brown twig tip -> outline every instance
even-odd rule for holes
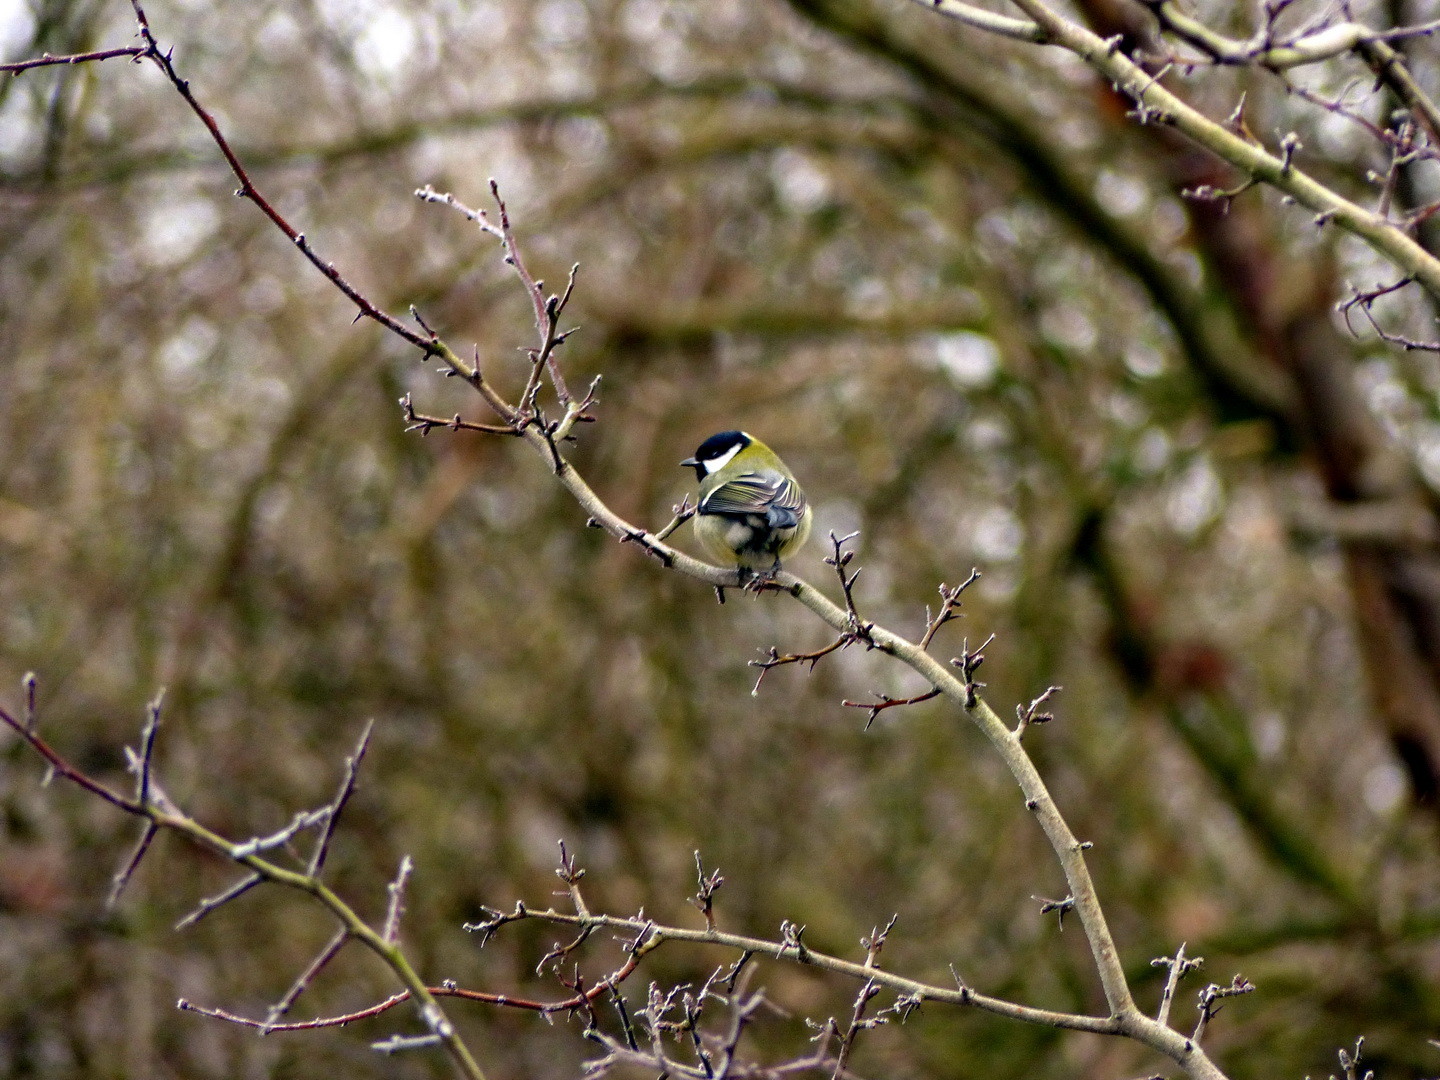
[[[0,64],[0,73],[17,75],[22,72],[46,66],[69,65],[101,61],[113,58],[127,57],[133,60],[139,60],[147,54],[148,50],[146,46],[131,46],[112,49],[73,54],[55,55],[45,52],[40,57],[12,63]]]
[[[1180,192],[1181,197],[1196,202],[1211,202],[1223,204],[1221,209],[1228,212],[1231,204],[1238,196],[1259,185],[1259,181],[1252,177],[1243,181],[1233,188],[1226,189],[1207,184],[1203,184],[1188,188],[1183,188]]]
[[[268,1011],[260,1029],[262,1034],[266,1034],[273,1030],[276,1024],[290,1009],[302,994],[342,949],[350,939],[349,929],[342,927],[300,975],[277,1003]]]
[[[463,420],[458,412],[449,418],[421,414],[416,412],[413,406],[411,395],[408,393],[398,400],[401,407],[406,432],[418,431],[423,438],[436,428],[443,428],[455,431],[472,431],[488,434],[511,436],[517,436],[521,434],[520,430],[513,425],[493,425]]]
[[[1189,958],[1185,956],[1186,943],[1182,943],[1173,957],[1159,957],[1151,960],[1151,967],[1164,967],[1169,970],[1156,1017],[1158,1023],[1168,1026],[1168,1020],[1175,993],[1180,980],[1186,975],[1201,968],[1205,962],[1203,957]]]
[[[712,931],[717,929],[713,911],[713,898],[724,883],[725,879],[718,870],[714,871],[707,875],[704,869],[701,854],[697,849],[694,853],[698,886],[697,894],[688,901],[700,910],[705,918],[707,929]]]
[[[1056,900],[1035,896],[1030,897],[1040,904],[1040,914],[1057,913],[1059,929],[1063,932],[1064,928],[1064,918],[1066,914],[1075,908],[1076,902],[1073,895],[1068,894],[1062,899]]]
[[[1191,1037],[1192,1042],[1199,1043],[1209,1023],[1222,1008],[1224,999],[1251,993],[1256,989],[1255,985],[1240,974],[1236,974],[1228,986],[1209,985],[1199,992],[1199,1002],[1196,1008],[1200,1014]]]
[[[918,704],[932,699],[940,695],[940,689],[931,690],[908,698],[891,698],[872,691],[879,700],[872,703],[866,703],[843,700],[841,704],[845,707],[867,709],[868,713],[863,730],[867,731],[882,711],[892,708]]]
[[[1347,328],[1353,336],[1359,337],[1351,320],[1351,314],[1357,307],[1365,317],[1371,328],[1378,337],[1407,351],[1440,352],[1440,340],[1421,340],[1387,331],[1379,323],[1372,309],[1376,301],[1413,283],[1414,277],[1406,276],[1388,285],[1378,285],[1372,289],[1361,291],[1350,285],[1351,296],[1335,306],[1344,319]]]
[[[1016,705],[1017,725],[1013,732],[1017,739],[1023,738],[1024,733],[1031,724],[1037,725],[1048,723],[1054,720],[1054,715],[1049,712],[1040,712],[1038,708],[1063,688],[1059,686],[1051,685],[1027,706]]]
[[[112,878],[111,888],[107,896],[105,905],[107,910],[112,909],[118,904],[119,899],[159,831],[159,826],[153,821],[147,820],[136,846],[125,863]]]
[[[310,859],[307,872],[310,877],[318,877],[324,867],[330,846],[342,812],[355,789],[359,769],[369,745],[374,726],[374,719],[365,722],[355,749],[347,759],[345,771],[335,796],[327,807],[315,813],[323,814],[324,828]]]
[[[483,905],[480,910],[484,917],[479,921],[463,923],[462,930],[480,935],[480,947],[484,947],[499,929],[508,924],[529,918],[529,913],[522,902],[517,902],[515,909],[511,912],[506,912]]]
[[[241,879],[218,895],[202,900],[196,908],[176,923],[174,929],[179,931],[192,926],[212,911],[244,894],[265,879],[260,873],[254,872]]]
[[[847,574],[846,570],[856,554],[853,550],[845,550],[845,546],[860,535],[858,530],[838,538],[833,531],[828,534],[834,554],[824,558],[824,562],[835,569],[844,597],[850,627],[847,633],[851,640],[868,640],[873,624],[862,620],[855,605],[853,587],[861,572],[861,567]]]
[[[438,335],[434,329],[429,326],[416,306],[412,304],[409,308],[411,316],[415,321],[429,337],[432,342],[438,342]],[[421,359],[426,359],[434,353],[427,352]]]
[[[155,741],[161,718],[161,711],[166,690],[162,687],[147,706],[145,723],[141,735],[141,748],[138,760],[137,793],[136,800],[142,809],[150,804],[152,764]]]
[[[893,914],[884,927],[872,929],[871,936],[860,938],[860,945],[866,952],[865,968],[876,968],[879,956],[890,933],[896,924],[899,918],[898,913]]]
[[[560,867],[554,872],[566,885],[570,897],[578,915],[587,916],[589,912],[578,885],[586,873],[584,868],[578,866],[576,856],[568,851],[564,839],[558,841],[560,853]]]
[[[654,534],[657,541],[664,541],[697,512],[697,506],[691,504],[687,493],[682,499],[681,503],[673,507],[673,517],[667,525]]]
[[[978,706],[978,693],[986,684],[974,680],[974,674],[984,661],[983,651],[996,639],[996,634],[993,633],[973,652],[968,649],[968,639],[962,639],[962,653],[960,657],[952,658],[950,663],[961,670],[966,696],[965,706],[968,711]]]
[[[981,577],[979,570],[972,568],[968,577],[959,585],[952,588],[942,583],[939,587],[941,606],[933,617],[927,605],[926,614],[926,628],[919,644],[922,650],[927,649],[939,629],[948,622],[962,616],[959,610],[963,593]]]
[[[789,920],[782,920],[780,929],[781,933],[781,940],[777,953],[777,958],[783,958],[786,952],[793,951],[798,961],[802,963],[808,962],[809,954],[808,948],[802,940],[806,928],[806,924],[797,924]]]
[[[775,646],[771,646],[762,659],[749,661],[747,665],[761,669],[751,692],[752,696],[758,696],[761,684],[770,670],[785,665],[808,663],[812,673],[817,663],[826,656],[851,644],[857,639],[854,634],[847,632],[841,634],[837,639],[828,645],[812,652],[795,654],[780,654]]]

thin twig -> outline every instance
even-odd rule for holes
[[[308,865],[307,872],[311,877],[317,877],[323,869],[333,837],[343,810],[354,791],[360,765],[368,748],[374,725],[372,718],[365,723],[355,749],[347,759],[345,771],[336,794],[329,805],[324,828],[318,840]]]
[[[213,897],[203,899],[197,907],[175,924],[175,931],[185,930],[216,909],[244,894],[265,879],[260,873],[254,872],[242,878],[223,892]]]
[[[414,867],[411,857],[407,854],[402,857],[396,876],[387,887],[388,899],[386,919],[383,925],[382,936],[386,942],[393,943],[398,939],[399,925],[404,909],[403,897],[405,888]]]
[[[1186,944],[1182,943],[1173,957],[1162,957],[1151,960],[1151,965],[1155,967],[1166,967],[1168,971],[1166,982],[1156,1016],[1157,1023],[1168,1024],[1172,1004],[1179,982],[1185,975],[1202,967],[1204,963],[1204,957],[1186,958],[1185,953]]]
[[[294,982],[286,993],[269,1011],[261,1029],[263,1033],[270,1031],[281,1017],[285,1015],[323,969],[341,950],[350,939],[349,928],[342,927]]]
[[[102,61],[113,58],[126,57],[137,59],[147,54],[147,48],[142,46],[131,46],[112,49],[56,56],[47,52],[36,58],[0,65],[0,72],[15,75],[25,71],[48,66],[69,65]]]

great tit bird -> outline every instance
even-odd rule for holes
[[[801,488],[781,459],[764,443],[743,431],[729,430],[710,436],[680,465],[695,469],[699,483],[699,497],[694,528],[697,539],[712,558],[726,565],[735,565],[743,571],[769,576],[779,571],[782,558],[802,546],[809,534],[813,515]]]

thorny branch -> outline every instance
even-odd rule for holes
[[[394,1001],[413,999],[436,1045],[443,1046],[461,1074],[473,1080],[485,1080],[485,1075],[403,953],[381,933],[371,927],[315,873],[301,872],[263,855],[273,850],[282,850],[301,830],[334,822],[354,786],[353,770],[361,754],[357,751],[335,800],[320,811],[298,813],[289,825],[273,835],[235,843],[214,832],[177,808],[161,791],[154,777],[155,736],[159,723],[159,698],[149,706],[139,752],[129,754],[131,768],[137,775],[137,789],[134,798],[117,793],[74,766],[44,739],[35,727],[29,706],[32,679],[27,678],[27,707],[19,718],[0,706],[0,722],[11,729],[48,764],[53,773],[144,822],[141,842],[113,883],[112,898],[133,875],[157,834],[170,831],[247,869],[247,876],[219,896],[206,900],[180,924],[188,925],[264,881],[309,894],[332,913],[341,924],[329,946],[316,958],[263,1020],[245,1023],[267,1031],[282,1027],[276,1022],[348,940],[360,941],[380,958],[406,988],[406,995]],[[181,1010],[208,1012],[181,1001]],[[231,1016],[209,1010],[208,1015]]]
[[[1035,896],[1031,898],[1040,904],[1040,911],[1042,915],[1053,913],[1057,914],[1058,926],[1063,932],[1065,915],[1075,908],[1075,898],[1071,895],[1058,900]]]
[[[1040,706],[1063,688],[1052,684],[1026,706],[1016,705],[1017,725],[1013,732],[1017,740],[1022,738],[1029,726],[1052,722],[1054,718],[1053,713],[1038,711]]]
[[[1201,1027],[1214,1015],[1217,999],[1254,988],[1240,982],[1202,997],[1202,1019],[1191,1041],[1139,1012],[1131,995],[1082,854],[1087,846],[1075,840],[1019,739],[981,698],[975,676],[985,645],[950,661],[959,677],[925,651],[934,637],[931,626],[918,644],[860,618],[852,592],[858,571],[846,573],[853,555],[832,534],[833,558],[845,605],[840,608],[802,580],[782,571],[768,587],[789,593],[842,636],[826,653],[859,640],[906,663],[974,721],[1007,763],[1057,856],[1072,892],[1062,903],[1076,909],[1091,946],[1108,1006],[1107,1016],[1055,1013],[986,997],[963,985],[936,988],[877,969],[872,953],[862,965],[817,953],[803,942],[803,927],[786,921],[777,942],[722,933],[709,924],[701,932],[662,927],[645,918],[625,919],[589,913],[578,900],[574,914],[517,908],[510,915],[494,912],[475,928],[483,940],[507,922],[533,917],[578,928],[577,940],[555,955],[556,962],[601,927],[630,932],[629,958],[609,979],[585,988],[576,974],[576,994],[563,1003],[529,1003],[446,987],[445,994],[548,1012],[590,1008],[633,970],[643,955],[669,940],[722,944],[749,956],[768,955],[848,975],[899,992],[907,1010],[927,1000],[970,1005],[1027,1022],[1132,1037],[1173,1059],[1192,1076],[1214,1080],[1222,1075],[1197,1046]],[[140,0],[132,0],[143,47],[131,55],[155,63],[206,129],[240,183],[237,194],[253,203],[356,308],[358,318],[375,321],[471,385],[504,424],[540,454],[594,523],[622,542],[637,542],[667,566],[719,588],[743,585],[741,573],[694,560],[620,518],[593,492],[559,450],[576,423],[589,421],[596,385],[578,403],[569,393],[555,354],[573,330],[561,330],[561,317],[574,289],[575,270],[560,293],[547,296],[522,259],[506,208],[493,181],[489,187],[499,209],[499,224],[425,188],[419,197],[455,205],[500,241],[534,308],[539,344],[527,352],[531,367],[518,403],[509,403],[481,376],[479,363],[468,363],[416,314],[417,331],[376,306],[319,254],[256,187],[212,115],[198,100],[152,32]],[[991,32],[1062,45],[1080,54],[1132,95],[1143,120],[1173,123],[1238,166],[1365,238],[1431,291],[1440,294],[1440,267],[1408,238],[1312,180],[1293,164],[1299,141],[1284,139],[1276,156],[1216,126],[1176,99],[1117,49],[1054,14],[1041,0],[1015,0],[1032,21],[997,19],[956,0],[940,6]],[[387,1051],[442,1044],[463,1074],[483,1080],[483,1073],[434,1000],[442,994],[425,987],[389,935],[367,925],[317,877],[326,844],[353,782],[349,778],[327,813],[294,826],[295,832],[324,820],[326,831],[313,856],[316,873],[304,874],[261,856],[270,849],[259,839],[246,846],[225,840],[168,805],[147,782],[136,799],[115,793],[77,770],[32,731],[33,708],[23,722],[0,710],[0,718],[43,757],[55,773],[155,827],[175,831],[245,867],[250,876],[201,906],[190,921],[249,890],[255,877],[304,891],[325,905],[341,923],[337,949],[350,939],[361,941],[396,972],[430,1033],[376,1044]],[[544,416],[536,395],[547,377],[563,414],[553,421]],[[406,404],[406,421],[420,430],[467,425],[418,415]],[[732,1055],[748,1003],[721,1049]],[[1278,43],[1271,42],[1265,61],[1283,67]],[[1318,51],[1318,41],[1291,41],[1287,49]],[[139,758],[141,777],[149,774],[149,750]],[[686,1004],[689,1031],[695,1033],[694,1007]],[[657,1032],[664,1017],[652,1011],[648,1019]],[[395,881],[395,918],[404,874]],[[329,960],[328,950],[311,967],[316,972]],[[578,898],[578,875],[569,883]],[[852,1029],[864,1019],[857,1008]],[[674,995],[658,1003],[668,1010]]]
[[[1388,331],[1379,323],[1372,309],[1376,301],[1411,284],[1413,279],[1409,277],[1404,277],[1388,285],[1378,285],[1372,289],[1363,291],[1352,288],[1351,296],[1336,305],[1351,333],[1358,335],[1351,320],[1352,312],[1358,309],[1365,317],[1371,328],[1381,339],[1409,351],[1423,351],[1440,352],[1440,339],[1431,341],[1415,339]]]
[[[713,908],[714,897],[726,879],[717,870],[706,875],[701,855],[698,850],[694,852],[698,885],[698,891],[690,902],[700,910],[705,920],[708,929],[714,930],[716,926]]]
[[[1106,39],[1046,0],[1012,0],[1024,16],[1025,38],[1072,52],[1135,104],[1131,116],[1142,124],[1169,127],[1242,172],[1244,185],[1254,182],[1275,188],[1288,200],[1308,209],[1319,223],[1332,224],[1357,237],[1432,295],[1440,297],[1440,260],[1414,239],[1405,223],[1397,223],[1309,174],[1297,159],[1301,145],[1293,132],[1285,134],[1272,149],[1247,130],[1235,130],[1181,98],[1160,76],[1177,68],[1189,71],[1202,64],[1248,64],[1279,72],[1349,53],[1357,57],[1372,74],[1400,98],[1432,139],[1440,129],[1440,111],[1414,80],[1403,58],[1389,42],[1437,32],[1435,22],[1391,31],[1375,31],[1345,16],[1282,33],[1277,23],[1280,7],[1266,4],[1261,28],[1248,40],[1228,39],[1187,14],[1174,0],[1142,0],[1160,22],[1161,32],[1196,52],[1196,56],[1147,56],[1118,36]],[[1017,35],[978,18],[964,20],[983,30],[1012,37]],[[1209,198],[1229,198],[1238,192],[1203,189],[1193,194]],[[953,15],[971,5],[948,1],[942,6]]]
[[[925,631],[919,643],[920,649],[927,649],[941,627],[951,621],[960,617],[961,598],[965,591],[981,577],[979,569],[972,569],[968,577],[957,586],[949,587],[942,583],[939,587],[941,605],[932,617],[927,606],[926,613],[927,618]]]
[[[1237,973],[1229,986],[1222,987],[1212,983],[1200,992],[1198,1005],[1199,1017],[1191,1037],[1192,1041],[1198,1046],[1210,1022],[1223,1007],[1223,999],[1251,993],[1256,989],[1255,985]]]
[[[464,928],[480,935],[483,943],[508,924],[532,920],[596,930],[604,928],[635,936],[622,946],[636,959],[670,942],[680,941],[724,946],[741,953],[740,959],[724,976],[729,981],[754,957],[788,960],[864,981],[872,978],[876,984],[919,1003],[925,1001],[970,1006],[1025,1022],[1111,1034],[1120,1033],[1125,1025],[1115,1018],[1053,1012],[1025,1006],[984,995],[967,986],[947,987],[925,983],[878,968],[867,947],[866,961],[856,962],[816,951],[803,943],[804,927],[785,921],[778,938],[767,939],[710,929],[691,929],[658,923],[641,915],[628,918],[598,913],[585,916],[553,909],[533,909],[519,902],[512,911],[485,908],[485,918]],[[552,1010],[575,1007],[571,1002],[549,1006]]]
[[[752,690],[752,696],[757,695],[766,674],[774,668],[792,664],[808,664],[811,672],[822,658],[857,642],[868,641],[868,632],[871,626],[860,618],[852,592],[854,583],[859,576],[861,567],[847,573],[855,551],[846,549],[846,545],[858,536],[858,531],[839,538],[833,532],[828,535],[834,552],[823,561],[835,570],[846,604],[847,621],[836,640],[826,646],[812,652],[781,655],[776,647],[771,646],[763,659],[749,661],[749,665],[761,669]],[[781,588],[771,582],[769,587]],[[759,587],[768,587],[763,582]]]
[[[1156,1016],[1158,1023],[1167,1024],[1170,1011],[1179,982],[1186,974],[1200,969],[1204,963],[1204,957],[1186,958],[1185,953],[1186,944],[1182,943],[1174,957],[1163,957],[1152,959],[1151,965],[1155,967],[1164,967],[1168,969],[1166,982]]]

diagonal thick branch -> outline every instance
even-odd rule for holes
[[[1350,200],[1301,169],[1294,160],[1299,141],[1290,136],[1274,152],[1246,138],[1187,103],[1121,49],[1119,39],[1105,39],[1079,23],[1065,17],[1042,0],[1012,0],[1038,30],[1033,40],[1072,52],[1137,104],[1136,116],[1143,123],[1170,125],[1200,146],[1239,169],[1255,181],[1274,187],[1314,213],[1317,221],[1334,224],[1365,242],[1436,298],[1440,298],[1440,261],[1409,235],[1403,225]],[[1311,62],[1353,49],[1374,66],[1392,70],[1399,62],[1381,34],[1348,32],[1329,35],[1336,39],[1309,43],[1303,55],[1259,57],[1254,61],[1280,67]],[[975,20],[965,20],[971,24],[999,33]]]

